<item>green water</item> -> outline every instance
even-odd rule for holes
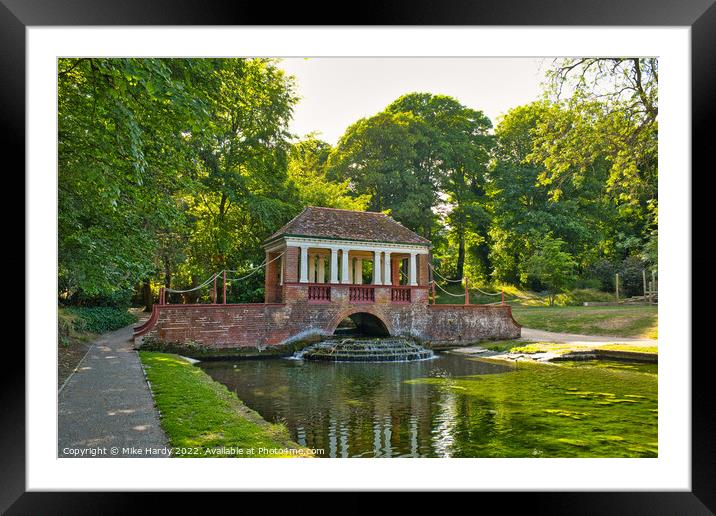
[[[558,365],[528,363],[510,364],[476,359],[450,354],[440,354],[436,359],[409,363],[323,363],[282,359],[255,361],[207,362],[199,365],[212,377],[234,391],[248,405],[269,421],[286,423],[298,444],[325,450],[325,457],[657,457],[657,366],[614,362],[562,362]]]

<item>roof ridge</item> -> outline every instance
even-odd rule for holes
[[[385,216],[389,216],[383,212],[363,210],[358,210],[344,209],[331,207],[311,206],[309,205],[304,208],[304,211],[309,208],[314,209],[330,210],[335,211],[339,211],[355,213],[363,213],[376,214]]]

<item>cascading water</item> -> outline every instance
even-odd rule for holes
[[[420,346],[405,338],[399,337],[372,338],[336,337],[329,337],[323,341],[308,347],[296,353],[293,357],[308,360],[316,360],[342,362],[354,362],[359,361],[376,362],[411,361],[428,359],[434,356],[433,351]]]

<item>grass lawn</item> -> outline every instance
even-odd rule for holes
[[[610,350],[615,351],[627,351],[643,353],[658,353],[658,346],[637,346],[625,344],[611,344],[595,347],[591,347],[587,345],[575,345],[564,343],[540,342],[529,342],[513,340],[507,340],[505,341],[499,341],[482,344],[481,347],[494,351],[531,354],[531,353],[552,352],[560,354],[566,353],[572,351],[586,351],[594,349]]]
[[[556,332],[627,337],[657,338],[657,307],[644,305],[631,306],[627,305],[620,306],[568,307],[529,307],[513,306],[513,316],[521,325],[530,328]]]
[[[172,447],[187,449],[187,454],[178,453],[174,456],[196,457],[297,457],[285,449],[308,451],[291,440],[288,430],[283,424],[271,424],[262,419],[259,414],[245,406],[234,393],[212,379],[204,372],[177,355],[152,352],[140,352],[140,356],[153,392],[154,398],[161,415],[161,424],[169,439]]]

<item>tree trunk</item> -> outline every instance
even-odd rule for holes
[[[465,234],[464,230],[460,230],[458,239],[459,241],[458,249],[457,266],[457,278],[463,278],[464,271],[465,257]]]
[[[171,277],[172,279],[171,270],[171,265],[169,260],[168,257],[165,257],[164,260],[165,285],[167,289],[171,288]]]
[[[151,312],[154,300],[151,289],[151,284],[149,280],[145,280],[142,285],[142,292],[143,302],[145,306],[144,312]]]
[[[190,292],[186,293],[185,296],[186,302],[190,303],[197,303],[200,296],[201,296],[201,292],[197,290]],[[199,285],[199,281],[197,275],[192,275],[192,288],[193,288]]]

